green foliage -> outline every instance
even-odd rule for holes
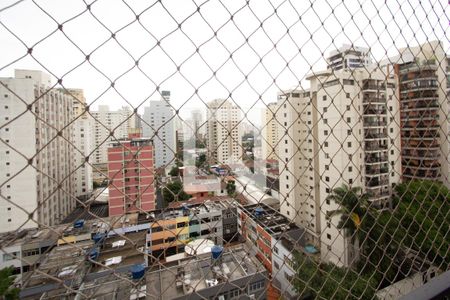
[[[450,258],[448,254],[450,247],[450,237],[447,232],[450,225],[450,192],[443,184],[431,181],[409,181],[396,186],[394,196],[392,200],[393,209],[380,211],[367,205],[367,196],[362,194],[359,188],[350,188],[345,185],[332,191],[328,199],[333,200],[340,205],[340,209],[330,213],[330,217],[336,214],[342,215],[338,227],[346,229],[347,234],[355,234],[361,242],[360,249],[360,260],[356,269],[358,274],[353,269],[339,268],[330,264],[319,264],[300,254],[295,254],[295,262],[297,273],[294,285],[299,294],[303,296],[310,294],[317,298],[334,299],[370,299],[374,297],[375,291],[404,278],[405,274],[409,273],[411,268],[404,256],[407,249],[412,248],[442,270],[448,270],[450,266]],[[358,227],[351,215],[352,211],[360,216],[360,222]]]
[[[336,215],[340,215],[340,220],[337,227],[340,229],[345,229],[345,234],[353,240],[357,237],[362,239],[364,234],[360,229],[363,225],[362,222],[368,220],[363,218],[368,215],[368,195],[362,192],[361,187],[350,187],[346,185],[341,185],[343,186],[334,189],[327,198],[327,199],[335,202],[341,208],[329,212],[328,217],[332,217]]]
[[[234,196],[236,192],[236,186],[234,181],[233,180],[229,180],[231,181],[228,181],[226,187],[227,193],[230,197],[234,197]]]
[[[393,200],[394,206],[393,216],[396,217],[386,221],[385,217],[386,226],[391,225],[396,225],[397,229],[395,235],[399,242],[402,246],[414,249],[427,256],[429,260],[439,264],[444,264],[440,267],[445,270],[450,267],[450,258],[448,254],[448,249],[450,249],[450,235],[447,233],[450,226],[450,192],[444,185],[438,182],[417,180],[399,184],[395,190],[396,194]]]
[[[199,155],[196,160],[195,165],[198,168],[205,168],[206,166],[206,154],[203,153]]]
[[[178,166],[174,166],[169,172],[168,174],[171,176],[175,176],[173,177],[179,176],[179,172],[180,174]]]
[[[300,295],[304,297],[311,295],[315,298],[324,299],[373,299],[375,294],[376,281],[368,276],[363,274],[359,274],[352,269],[340,268],[332,264],[320,264],[306,256],[296,252],[294,266],[297,271],[297,275],[294,280],[293,286]]]
[[[8,300],[11,299],[19,299],[19,294],[20,290],[17,288],[11,288],[12,283],[13,284],[14,280],[14,276],[12,276],[13,271],[13,267],[8,267],[0,270],[0,296],[3,296],[3,298]]]
[[[163,197],[165,202],[167,203],[175,201],[183,201],[187,200],[191,198],[191,196],[184,192],[183,187],[183,185],[181,181],[176,180],[165,185],[162,189]]]

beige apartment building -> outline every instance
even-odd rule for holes
[[[75,207],[75,190],[73,148],[71,144],[73,132],[73,126],[67,126],[73,119],[73,103],[72,98],[58,90],[51,88],[51,80],[49,75],[39,71],[23,70],[15,70],[15,78],[1,78],[0,93],[1,100],[0,113],[0,165],[0,232],[15,231],[21,228],[27,228],[36,227],[40,224],[47,225],[55,225],[62,221]]]
[[[310,241],[320,246],[322,259],[340,265],[350,265],[358,253],[348,246],[348,241],[337,228],[339,217],[327,219],[327,213],[337,208],[336,204],[326,200],[330,192],[343,184],[361,187],[370,195],[370,200],[376,208],[388,207],[392,184],[400,181],[401,164],[399,158],[400,150],[399,127],[399,108],[395,96],[395,81],[378,69],[359,68],[351,70],[345,69],[337,71],[329,70],[315,73],[307,78],[310,83],[310,90],[295,90],[287,91],[279,95],[278,104],[280,108],[276,118],[282,123],[279,129],[280,142],[278,152],[280,156],[280,196],[281,212],[301,226],[307,229]]]
[[[90,129],[89,114],[85,112],[86,100],[84,95],[84,91],[81,89],[67,88],[69,89],[61,89],[68,97],[72,99],[73,105],[73,119],[72,123],[73,127],[73,156],[75,171],[74,170],[75,192],[75,197],[87,197],[93,190],[93,174],[91,163],[86,163],[85,158],[91,154],[92,150],[91,127]]]
[[[90,111],[91,116],[89,119],[91,131],[91,143],[93,151],[89,161],[93,164],[107,164],[107,150],[111,141],[115,141],[122,138],[127,138],[129,129],[135,127],[135,116],[130,108],[125,106],[118,110],[110,110],[109,105],[99,105],[97,111]],[[113,130],[113,137],[110,135]]]
[[[261,138],[262,160],[278,160],[277,149],[279,141],[278,134],[278,122],[276,116],[277,110],[278,108],[277,103],[269,103],[263,111],[262,115],[263,127],[261,131]]]
[[[242,161],[242,132],[238,123],[241,121],[240,112],[239,108],[229,100],[218,99],[207,102],[207,147],[211,164],[224,164],[237,163]]]

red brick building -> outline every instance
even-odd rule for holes
[[[140,211],[150,211],[155,209],[154,167],[154,150],[152,140],[147,138],[142,138],[140,132],[129,133],[129,139],[113,143],[108,150],[108,167],[109,189],[109,216],[121,215],[126,213]]]

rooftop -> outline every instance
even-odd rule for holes
[[[259,224],[263,228],[274,237],[278,237],[282,234],[285,235],[292,230],[296,235],[304,230],[300,228],[282,214],[268,206],[262,203],[259,204],[255,204],[244,206],[242,209],[248,216]],[[299,235],[296,240],[300,239]]]
[[[125,266],[130,266],[136,264],[143,264],[145,261],[145,253],[146,231],[142,231],[138,232],[128,233],[126,235],[107,238],[103,244],[102,248],[100,250],[100,254],[98,259],[99,265],[95,265],[92,271],[94,272],[98,271],[107,270],[111,268],[117,268]],[[104,265],[110,268],[103,267]]]
[[[226,249],[222,256],[221,261],[214,263],[210,254],[192,257],[179,261],[174,265],[170,267],[163,267],[159,270],[154,271],[147,274],[147,290],[149,294],[155,297],[149,299],[172,299],[190,294],[195,291],[197,292],[210,287],[222,284],[226,282],[231,283],[236,280],[244,277],[251,276],[257,273],[265,272],[264,268],[258,260],[253,255],[249,255],[249,250],[245,248],[245,245],[240,245],[236,247]]]
[[[206,200],[199,204],[185,203],[181,203],[178,207],[167,208],[163,210],[156,210],[152,212],[139,214],[138,224],[152,222],[156,220],[166,220],[175,218],[179,217],[188,216],[192,214],[203,214],[214,211],[218,212],[228,208],[230,204],[228,202],[220,201],[210,201]]]

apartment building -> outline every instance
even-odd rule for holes
[[[155,211],[142,217],[151,224],[147,236],[147,249],[152,259],[162,259],[168,256],[183,252],[187,243],[194,239],[208,239],[212,241],[217,245],[222,245],[237,238],[237,218],[236,207],[229,201],[207,201],[201,204],[191,205],[184,205],[178,208],[168,209],[161,211]]]
[[[336,71],[344,69],[350,69],[361,68],[369,66],[372,62],[370,54],[370,50],[371,49],[352,45],[345,44],[338,49],[332,51],[327,59],[327,69]]]
[[[308,256],[313,259],[319,260],[320,255],[318,250],[312,245],[307,242],[306,237],[307,234],[303,228],[298,226],[293,222],[275,210],[264,204],[260,203],[243,206],[239,206],[237,210],[238,216],[238,228],[239,232],[256,254],[256,258],[263,264],[272,278],[271,284],[279,290],[283,299],[298,299],[298,295],[293,286],[294,279],[297,275],[297,271],[294,265],[294,252]]]
[[[25,70],[15,70],[15,78],[1,78],[0,93],[1,97],[0,118],[0,185],[0,231],[14,231],[20,228],[27,228],[36,227],[40,224],[47,225],[57,224],[75,208],[75,191],[73,155],[73,148],[71,144],[73,133],[73,126],[66,126],[73,120],[73,99],[58,90],[51,88],[51,79],[49,75],[39,71]]]
[[[110,110],[109,105],[99,105],[97,111],[90,111],[91,116],[89,121],[91,130],[91,143],[93,151],[90,157],[90,162],[93,164],[107,164],[107,150],[110,142],[118,139],[127,138],[129,129],[134,127],[136,122],[135,120],[135,116],[130,108],[125,106],[118,110],[114,111]]]
[[[421,179],[438,180],[449,186],[450,184],[448,163],[449,159],[449,124],[448,115],[449,111],[448,94],[448,74],[449,70],[448,59],[445,53],[441,42],[435,41],[415,47],[400,49],[399,61],[394,66],[398,85],[401,119],[402,169],[404,179]]]
[[[170,99],[170,92],[163,90],[164,94],[161,100],[157,101],[150,101],[150,106],[144,108],[143,121],[143,136],[153,140],[155,152],[155,168],[162,168],[166,169],[175,164],[176,144],[174,117],[174,111],[171,106],[169,101]]]
[[[357,254],[348,244],[342,233],[336,229],[339,218],[327,219],[327,213],[337,208],[336,204],[326,199],[332,190],[343,184],[360,187],[370,195],[370,200],[376,208],[388,207],[392,183],[398,182],[401,174],[399,128],[399,109],[395,94],[395,80],[386,77],[386,72],[379,69],[366,67],[352,70],[346,69],[317,72],[307,78],[311,86],[309,90],[293,90],[280,94],[278,120],[282,123],[279,129],[280,141],[280,196],[281,212],[305,228],[310,235],[306,239],[321,245],[322,259],[341,265],[350,265]]]
[[[113,142],[108,149],[108,164],[109,192],[109,216],[116,216],[139,211],[143,212],[155,209],[154,163],[154,148],[151,139],[141,137],[141,131],[138,129],[130,130],[128,139]]]
[[[278,123],[276,115],[278,108],[277,103],[269,103],[263,111],[262,122],[263,127],[261,131],[261,138],[262,160],[278,160],[277,152],[277,148],[279,140],[278,135]]]
[[[242,132],[238,123],[241,122],[240,109],[229,100],[217,99],[207,103],[207,148],[209,152],[209,159],[212,164],[224,164],[237,163],[242,160]]]
[[[88,113],[85,112],[86,100],[83,89],[59,89],[71,98],[73,102],[73,119],[72,123],[73,127],[73,157],[75,170],[74,174],[75,188],[75,197],[85,197],[91,193],[93,189],[93,175],[92,166],[88,163],[86,163],[85,158],[91,154],[92,150],[92,144],[91,131],[89,117]]]

